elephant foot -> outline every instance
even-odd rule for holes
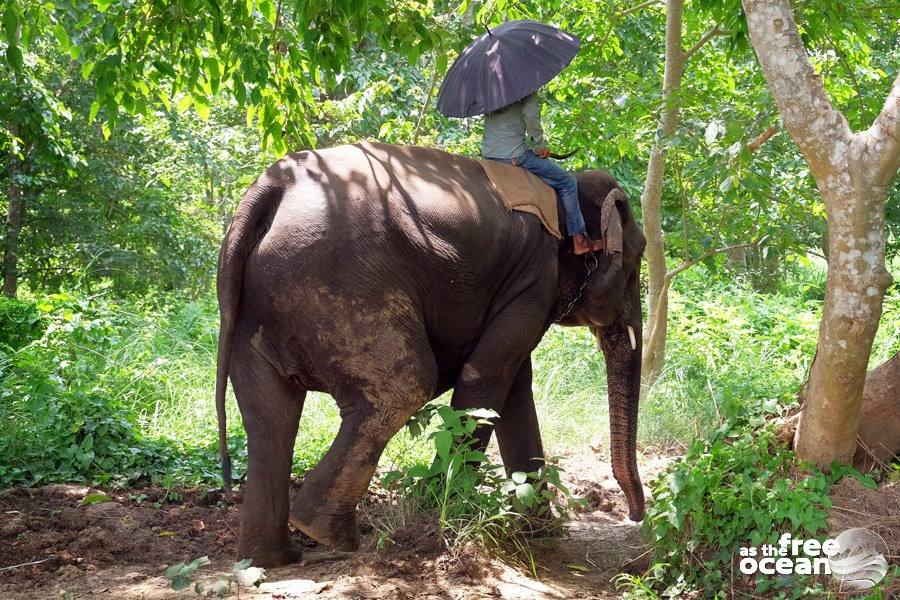
[[[240,542],[237,559],[242,560],[248,558],[252,559],[252,566],[268,568],[276,567],[299,562],[302,557],[302,551],[291,542],[277,548],[255,546],[252,542]]]
[[[290,511],[289,523],[314,540],[327,547],[342,551],[354,551],[358,549],[360,544],[360,535],[355,510],[336,512],[331,512],[322,509],[310,508],[309,504],[296,504]]]

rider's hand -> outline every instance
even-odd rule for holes
[[[548,149],[546,148],[540,148],[534,150],[535,155],[542,159],[546,159],[548,158],[550,153]]]

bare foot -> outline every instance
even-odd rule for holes
[[[591,248],[587,238],[584,234],[578,234],[572,235],[573,239],[574,254],[581,255],[589,252]]]
[[[604,249],[605,245],[603,240],[593,240],[585,234],[575,234],[573,237],[574,255],[582,255],[591,252],[595,252]]]

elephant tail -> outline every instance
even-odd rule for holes
[[[252,250],[267,232],[278,204],[282,196],[283,189],[262,186],[257,182],[251,186],[241,201],[226,232],[218,259],[217,292],[220,314],[220,324],[217,361],[215,401],[218,424],[218,438],[225,498],[230,498],[232,491],[231,461],[227,444],[226,395],[234,334],[246,260]]]

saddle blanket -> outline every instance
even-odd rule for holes
[[[519,167],[510,165],[499,161],[484,159],[476,159],[480,163],[494,188],[503,201],[508,210],[514,210],[526,212],[536,216],[551,235],[558,239],[563,239],[559,227],[559,216],[556,191],[535,175]]]

